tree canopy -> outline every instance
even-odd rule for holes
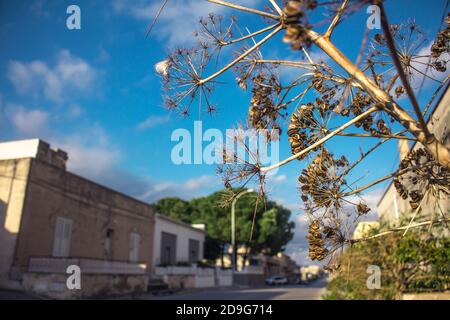
[[[255,193],[249,193],[241,197],[236,203],[236,241],[238,245],[246,245],[251,253],[260,253],[275,254],[284,250],[286,245],[293,237],[294,222],[290,221],[291,211],[272,201],[265,201]],[[177,198],[162,198],[154,205],[159,213],[189,223],[206,223],[207,232],[205,256],[211,259],[217,258],[231,241],[231,207],[220,206],[227,191],[223,190],[207,196],[187,201]]]

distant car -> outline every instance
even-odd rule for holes
[[[266,279],[265,282],[268,285],[281,285],[288,284],[288,280],[286,277],[282,276],[273,276],[271,277]]]

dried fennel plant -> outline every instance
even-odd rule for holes
[[[382,1],[345,0],[341,1],[297,0],[284,1],[268,0],[262,10],[220,0],[204,0],[245,14],[261,16],[261,28],[251,32],[234,17],[226,18],[213,14],[201,19],[196,49],[178,49],[165,60],[160,69],[167,95],[167,106],[186,116],[192,107],[211,113],[217,109],[211,101],[211,92],[221,83],[217,80],[224,72],[234,72],[237,85],[244,90],[250,90],[252,97],[248,107],[247,127],[259,130],[279,130],[286,133],[291,147],[292,155],[275,164],[264,166],[261,162],[258,153],[247,146],[245,139],[237,139],[248,156],[242,157],[224,150],[224,165],[218,169],[229,192],[229,200],[234,198],[232,186],[242,186],[254,180],[261,185],[260,194],[264,194],[265,175],[272,170],[299,160],[305,168],[300,172],[299,181],[300,196],[311,221],[309,230],[310,254],[311,259],[323,260],[338,249],[351,242],[351,232],[359,219],[370,211],[361,196],[361,192],[392,178],[399,194],[410,202],[414,210],[428,192],[440,197],[449,197],[450,150],[428,130],[425,119],[434,99],[447,83],[449,75],[442,82],[434,75],[445,73],[449,55],[450,19],[446,17],[444,30],[440,31],[427,55],[421,50],[427,42],[424,34],[413,20],[401,25],[389,25]],[[359,10],[365,10],[370,3],[380,6],[382,30],[371,38],[367,47],[362,45],[360,55],[366,52],[364,59],[354,63],[333,44],[333,31],[351,14]],[[353,188],[355,181],[347,181],[351,172],[384,143],[394,139],[402,139],[421,143],[422,149],[410,153],[395,172],[375,180],[362,187]],[[338,136],[349,138],[369,138],[361,150],[360,158],[350,163],[346,156],[334,156],[327,148],[328,143]],[[290,44],[294,59],[266,59],[261,52],[281,32],[284,42]],[[413,85],[417,82],[416,78],[439,82],[439,87],[426,106],[419,106]],[[325,53],[331,62],[313,61],[308,52],[312,49]],[[441,210],[441,216],[429,223],[444,223],[449,219],[447,213]],[[289,68],[295,79],[283,77],[279,68]],[[304,101],[307,94],[316,96],[313,101]],[[403,97],[408,101],[401,106],[398,99]],[[319,21],[311,21],[316,16],[326,17]],[[317,32],[322,26],[328,27],[324,32]]]

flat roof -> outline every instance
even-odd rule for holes
[[[174,219],[159,213],[156,213],[156,217],[157,219],[160,218],[167,221],[192,229],[192,230],[200,232],[206,234],[206,230],[194,227],[194,226],[188,223]]]
[[[0,160],[9,160],[21,158],[35,158],[39,149],[40,139],[28,139],[26,140],[8,141],[4,142],[0,142]]]

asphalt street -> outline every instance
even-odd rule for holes
[[[174,294],[158,296],[146,296],[150,299],[173,300],[318,300],[325,293],[326,279],[323,278],[308,285],[295,285],[269,286],[254,288],[229,289],[223,288],[203,290],[188,292],[182,292]]]

